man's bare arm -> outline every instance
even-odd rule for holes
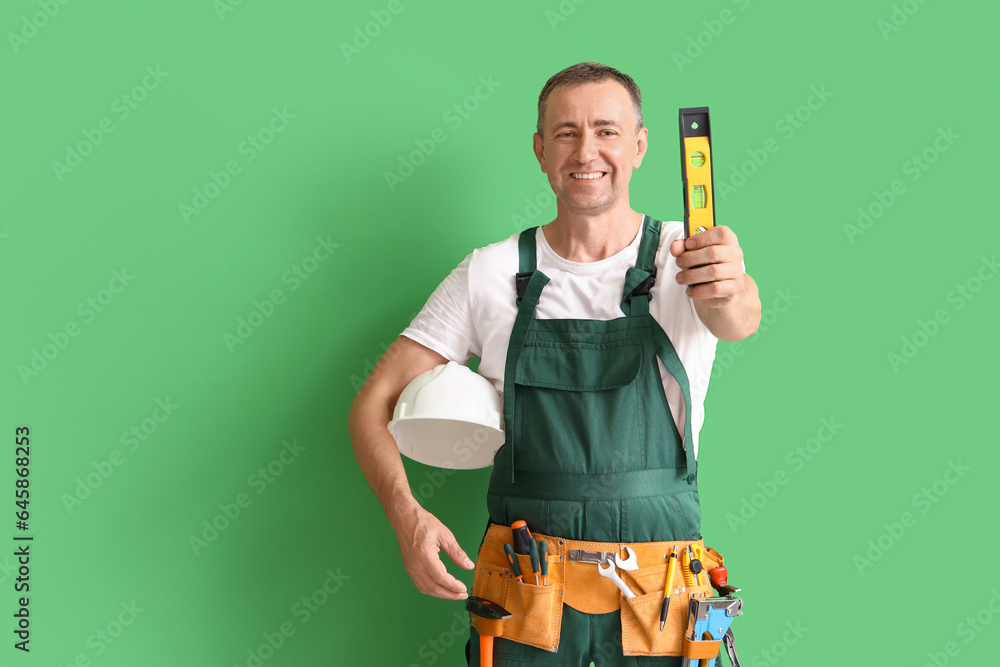
[[[396,534],[405,567],[419,590],[427,594],[448,599],[462,599],[467,597],[467,586],[447,572],[438,554],[443,549],[461,568],[472,569],[474,564],[460,547],[449,529],[419,505],[411,493],[397,445],[387,429],[396,401],[407,384],[418,375],[448,361],[440,354],[402,335],[389,347],[355,397],[348,418],[348,426],[354,452],[363,474],[379,500]]]
[[[749,275],[743,273],[743,290],[726,303],[715,307],[710,306],[706,299],[694,299],[695,309],[702,321],[715,337],[721,340],[731,342],[743,340],[757,331],[761,316],[761,306],[756,283]]]

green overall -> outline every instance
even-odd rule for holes
[[[691,427],[691,401],[687,375],[668,337],[649,313],[649,290],[655,277],[655,256],[659,243],[661,223],[645,215],[636,266],[627,270],[621,305],[624,317],[607,321],[574,319],[535,319],[536,306],[549,278],[536,268],[536,228],[525,230],[519,237],[520,270],[515,279],[519,305],[508,349],[504,385],[505,443],[497,453],[486,499],[491,522],[509,525],[523,519],[531,531],[578,540],[626,543],[700,539],[700,517]],[[559,652],[553,653],[499,638],[494,644],[495,666],[533,662],[546,665],[629,665],[679,665],[682,658],[622,656],[620,613],[587,615],[566,605],[563,611]],[[685,403],[684,438],[679,435],[664,393],[657,357],[681,387]],[[478,665],[478,635],[472,630],[471,665]]]

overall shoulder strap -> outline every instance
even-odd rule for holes
[[[514,483],[514,448],[513,433],[514,383],[518,360],[543,287],[547,284],[549,279],[542,271],[536,270],[535,235],[537,227],[533,227],[522,232],[518,239],[519,259],[519,272],[515,275],[516,299],[518,310],[508,345],[504,376],[504,395],[503,399],[505,435],[506,443],[510,452],[511,482]]]
[[[647,216],[644,219],[644,227],[635,267],[629,269],[626,275],[622,305],[623,312],[630,317],[649,314],[650,289],[655,282],[656,273],[655,260],[660,241],[661,223]],[[657,356],[663,364],[665,368],[681,388],[685,406],[683,437],[688,476],[695,475],[697,470],[694,452],[691,422],[692,418],[692,403],[690,392],[689,379],[672,343],[657,321],[650,317],[653,331],[653,342]]]
[[[515,274],[516,304],[519,305],[524,296],[525,291],[532,274],[536,268],[536,245],[535,238],[537,227],[532,227],[521,232],[518,241],[519,263],[519,272]]]
[[[693,445],[692,426],[692,402],[690,391],[689,379],[672,343],[657,321],[650,317],[653,324],[653,341],[657,356],[668,372],[681,387],[685,408],[683,438],[686,460],[687,471],[689,475],[695,475],[697,469]]]
[[[650,297],[650,290],[655,282],[656,271],[655,259],[659,244],[661,228],[661,222],[648,216],[644,216],[642,234],[635,267],[629,269],[626,274],[621,309],[627,316],[648,314],[648,305]],[[634,298],[643,296],[647,298]]]

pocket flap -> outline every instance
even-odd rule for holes
[[[641,345],[639,341],[623,340],[603,343],[560,343],[556,344],[526,343],[519,358],[515,383],[523,385],[575,391],[595,391],[618,388],[628,385],[636,378],[641,362]]]

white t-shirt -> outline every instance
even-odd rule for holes
[[[471,252],[438,287],[402,334],[455,362],[466,363],[474,356],[480,356],[478,372],[491,381],[502,395],[507,349],[516,314],[514,275],[519,269],[518,234]],[[571,262],[557,255],[550,247],[541,228],[536,233],[537,268],[550,278],[542,291],[535,314],[536,319],[578,319],[609,320],[625,316],[620,307],[626,271],[635,265],[642,232],[642,225],[632,243],[617,254],[594,263]],[[693,416],[692,427],[694,452],[697,457],[699,432],[704,420],[704,404],[718,340],[699,319],[692,301],[676,281],[677,265],[668,248],[671,242],[682,237],[682,222],[663,222],[656,258],[657,276],[651,292],[650,312],[670,339],[689,377]],[[680,387],[659,361],[660,373],[669,407],[683,438],[684,401]]]

